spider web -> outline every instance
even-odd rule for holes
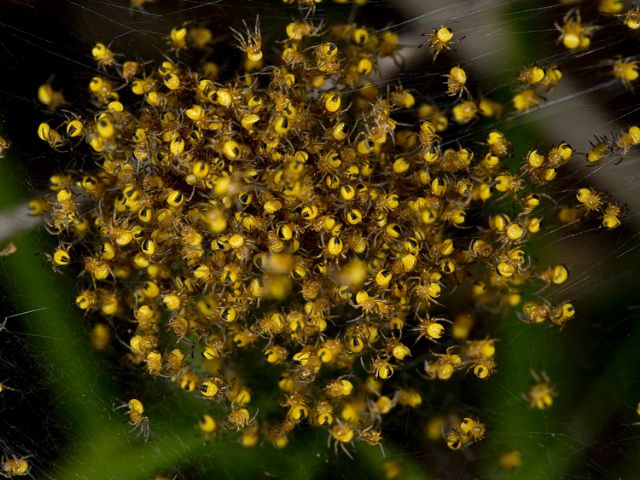
[[[487,382],[473,382],[468,378],[427,386],[425,402],[419,410],[403,413],[390,425],[383,458],[381,450],[355,449],[355,462],[327,447],[325,433],[301,431],[283,453],[266,446],[248,450],[221,438],[204,442],[194,425],[207,406],[159,383],[146,380],[112,351],[91,352],[88,329],[93,320],[80,318],[72,304],[73,279],[52,274],[42,254],[51,250],[51,241],[34,231],[16,237],[17,255],[0,260],[2,317],[10,315],[0,332],[0,382],[9,389],[0,392],[0,454],[5,458],[29,458],[32,478],[148,478],[161,473],[171,478],[246,477],[349,478],[365,474],[382,479],[382,461],[399,461],[407,478],[634,478],[640,466],[636,405],[640,399],[637,339],[640,302],[636,273],[640,264],[640,190],[637,148],[622,160],[610,158],[597,167],[588,167],[580,154],[570,163],[568,176],[553,196],[571,200],[578,186],[594,185],[628,208],[624,226],[615,232],[567,228],[541,234],[532,250],[541,264],[565,263],[570,269],[570,281],[554,292],[554,299],[572,298],[579,315],[562,330],[539,328],[519,322],[513,315],[492,319],[488,329],[498,339],[498,373]],[[637,95],[611,77],[611,62],[617,55],[637,59],[638,33],[626,29],[618,19],[598,20],[601,29],[589,51],[575,55],[558,46],[556,27],[569,8],[561,3],[508,0],[398,0],[391,2],[369,1],[369,14],[357,18],[376,28],[397,32],[403,45],[400,61],[383,63],[381,86],[399,80],[422,100],[446,105],[442,74],[459,64],[468,72],[473,96],[482,93],[508,102],[517,87],[516,72],[525,66],[559,64],[565,77],[539,108],[490,122],[473,122],[458,129],[449,144],[478,142],[494,127],[517,140],[516,157],[521,158],[527,151],[567,140],[579,154],[589,150],[589,141],[639,121]],[[299,15],[296,9],[275,1],[157,1],[135,10],[126,1],[78,0],[9,0],[0,4],[0,125],[13,144],[12,159],[1,160],[1,172],[22,200],[46,187],[48,176],[70,166],[68,155],[51,151],[33,140],[36,125],[50,114],[36,100],[37,86],[48,81],[72,103],[82,102],[89,79],[99,73],[89,53],[95,42],[105,42],[124,59],[162,60],[169,30],[186,22],[212,28],[215,48],[232,42],[229,25],[241,29],[241,18],[250,23],[259,14],[266,45],[280,38],[284,25]],[[430,417],[457,414],[477,416],[488,425],[487,439],[460,452],[450,452],[443,443],[427,440],[423,429]],[[543,412],[529,410],[523,397],[531,381],[531,371],[547,373],[560,394],[551,410]],[[142,393],[149,408],[152,437],[147,445],[128,425],[125,411],[117,408]],[[463,40],[433,62],[419,35],[445,23]],[[514,449],[522,452],[523,466],[513,474],[498,469],[499,454]],[[337,7],[322,3],[313,18],[335,19]],[[596,1],[580,3],[584,18],[594,18]],[[19,202],[5,190],[0,195],[2,209]],[[91,165],[91,158],[75,158],[77,170]],[[188,52],[179,59],[190,61]]]

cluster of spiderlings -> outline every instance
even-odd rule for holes
[[[397,35],[352,24],[324,26],[305,18],[289,24],[277,59],[267,57],[258,24],[245,32],[233,31],[239,48],[245,53],[244,68],[229,74],[210,61],[191,69],[174,59],[155,66],[132,61],[119,62],[109,47],[99,42],[91,52],[99,67],[109,72],[93,78],[88,86],[95,107],[69,114],[61,124],[41,123],[36,133],[54,148],[91,153],[97,167],[52,175],[49,194],[30,202],[31,213],[45,215],[48,230],[61,238],[59,248],[49,257],[55,269],[76,264],[82,272],[76,304],[89,315],[109,319],[94,324],[93,343],[103,349],[114,334],[126,341],[131,361],[152,376],[171,379],[178,387],[213,403],[198,425],[207,436],[221,428],[238,431],[244,445],[256,445],[261,435],[281,448],[300,424],[327,429],[338,446],[357,440],[376,445],[381,441],[383,419],[395,409],[420,407],[427,381],[446,381],[459,374],[486,381],[496,370],[496,339],[474,333],[474,312],[518,308],[524,322],[563,325],[576,314],[571,301],[525,300],[523,285],[546,287],[565,283],[569,274],[564,265],[537,266],[523,248],[544,226],[545,185],[555,180],[575,152],[565,143],[529,152],[524,160],[512,159],[512,144],[501,131],[489,131],[484,144],[444,148],[449,118],[464,124],[477,115],[498,116],[503,106],[488,100],[460,100],[468,78],[460,66],[450,70],[446,89],[459,100],[448,109],[416,104],[413,94],[399,85],[381,88],[370,79],[381,57],[395,56],[399,48]],[[600,213],[603,229],[620,226],[621,209],[592,189],[582,189],[577,196],[581,206],[560,211],[561,221],[576,221],[584,211]],[[454,450],[484,437],[486,427],[475,418],[451,421],[445,442]],[[213,36],[205,27],[172,29],[167,41],[173,52],[206,46]],[[561,77],[556,68],[530,67],[517,76],[528,91],[550,87]],[[132,425],[148,436],[149,424],[141,400],[131,399],[126,405]],[[454,37],[443,25],[426,40],[435,55],[449,47]],[[548,384],[528,394],[533,407],[548,408],[556,392]],[[51,88],[42,88],[38,97],[48,105],[65,102]],[[256,390],[270,377],[281,393],[274,401],[271,390]],[[637,126],[626,131],[625,145],[638,144]],[[521,162],[520,170],[507,169],[506,162]],[[268,406],[256,411],[255,396]],[[416,373],[416,361],[425,366],[423,376]]]
[[[560,32],[559,41],[570,51],[588,50],[591,46],[591,40],[599,30],[602,30],[600,36],[605,38],[613,33],[618,35],[624,24],[630,32],[640,29],[640,8],[636,6],[625,10],[625,3],[621,0],[600,0],[597,5],[596,15],[603,24],[589,23],[583,23],[581,12],[577,7],[568,11],[560,23],[556,23],[556,29]],[[610,66],[612,76],[622,82],[625,86],[630,88],[639,77],[638,62],[634,57],[624,58],[618,55],[606,63]],[[627,143],[621,134],[616,142],[609,146],[619,150],[624,154],[628,148]],[[583,2],[574,0],[562,2],[569,4],[578,4]]]
[[[603,25],[582,25],[580,19],[580,13],[578,9],[569,11],[563,21],[563,25],[558,27],[561,33],[560,39],[568,49],[573,50],[575,41],[573,37],[567,35],[567,25],[572,24],[571,16],[575,17],[583,32],[590,32],[581,34],[588,37],[599,30],[603,30],[601,36],[611,35],[611,31],[618,31],[625,27],[632,32],[640,29],[640,9],[636,7],[625,10],[624,2],[620,0],[599,0],[597,11]],[[605,157],[612,155],[622,157],[626,155],[631,147],[640,143],[640,129],[637,125],[627,129],[622,129],[610,137],[600,137],[596,139],[587,155],[587,159],[590,164],[600,163]],[[634,58],[626,58],[618,55],[603,63],[609,66],[612,76],[628,88],[632,88],[633,83],[637,81],[640,75],[638,71],[638,61]],[[590,45],[589,40],[583,45],[579,45],[580,49],[588,49]]]
[[[559,40],[569,51],[588,50],[591,46],[591,38],[597,34],[604,39],[626,28],[633,35],[640,27],[640,11],[637,6],[626,9],[623,0],[599,0],[594,11],[588,8],[592,16],[598,18],[592,23],[584,23],[579,8],[575,7],[567,12],[560,23],[556,23],[556,28],[560,33]],[[621,223],[620,219],[622,212],[621,206],[604,200],[605,195],[592,188],[584,187],[575,192],[579,208],[563,208],[559,216],[562,222],[569,223],[589,214],[597,214],[600,218],[603,226],[610,229],[617,228]],[[596,137],[586,155],[587,162],[592,165],[600,164],[605,158],[624,158],[632,147],[640,144],[640,126],[634,125],[621,128],[610,136]],[[630,90],[639,77],[638,62],[633,58],[626,58],[619,55],[601,63],[610,69],[612,77]],[[569,5],[578,5],[584,3],[586,8],[591,6],[580,0],[566,0],[562,2]]]

